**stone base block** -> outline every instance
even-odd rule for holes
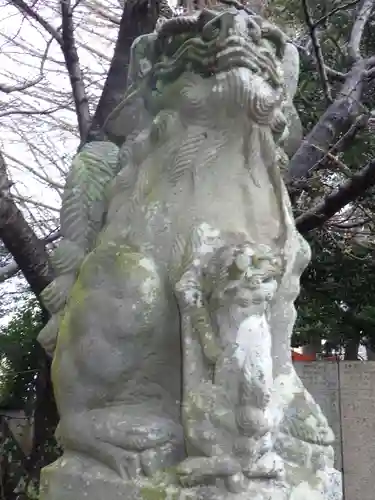
[[[245,492],[237,493],[231,493],[226,491],[224,484],[199,486],[191,488],[182,488],[179,484],[176,476],[172,471],[158,474],[151,478],[141,477],[128,481],[124,480],[108,469],[85,457],[65,455],[43,470],[41,475],[40,500],[151,500],[288,500],[288,492],[284,484],[272,481],[255,480],[250,482]]]
[[[248,483],[246,491],[239,493],[229,493],[220,481],[214,485],[208,485],[189,488],[184,488],[179,485],[178,480],[172,469],[167,472],[160,473],[151,478],[141,477],[131,480],[123,480],[118,475],[87,457],[66,454],[42,471],[40,491],[40,500],[170,500],[341,500],[341,474],[333,469],[323,471],[312,478],[311,473],[306,475],[297,467],[287,472],[288,486],[284,483],[270,480],[253,480]]]

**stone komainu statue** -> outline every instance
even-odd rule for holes
[[[310,257],[309,247],[296,230],[280,171],[298,138],[298,119],[292,103],[298,77],[298,55],[278,28],[234,1],[232,6],[219,6],[160,22],[155,33],[140,38],[133,44],[129,91],[124,101],[141,100],[144,123],[120,148],[106,141],[87,144],[74,160],[68,176],[61,213],[61,242],[52,258],[59,277],[42,293],[52,317],[38,339],[53,356],[52,376],[60,420],[56,435],[64,448],[64,456],[42,472],[41,499],[46,500],[183,498],[258,500],[341,500],[340,474],[333,468],[332,432],[320,410],[295,373],[290,356],[290,339],[295,319],[294,301],[299,293],[299,278]]]

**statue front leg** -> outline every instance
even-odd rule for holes
[[[182,458],[181,439],[181,429],[172,421],[155,416],[140,417],[132,413],[126,405],[121,405],[114,407],[107,407],[103,409],[95,409],[80,413],[72,413],[62,416],[55,435],[64,448],[87,455],[110,468],[124,479],[130,479],[142,474],[150,476],[158,470],[172,465]]]
[[[178,311],[173,297],[153,259],[129,246],[110,241],[101,243],[85,261],[73,290],[61,327],[52,368],[55,395],[61,419],[58,431],[58,437],[64,449],[102,464],[125,479],[140,474],[152,475],[156,470],[179,462],[184,455],[182,429],[179,421],[181,392],[180,379],[181,366]]]

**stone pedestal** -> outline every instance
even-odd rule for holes
[[[172,470],[165,473],[156,474],[152,479],[141,477],[127,481],[122,479],[114,473],[98,464],[88,458],[75,456],[66,453],[64,456],[49,466],[43,469],[41,478],[40,495],[40,500],[96,500],[199,500],[287,500],[289,496],[288,490],[284,484],[276,481],[254,480],[249,483],[246,491],[239,493],[225,492],[224,484],[200,486],[189,488],[183,488],[178,485],[178,479]],[[295,500],[305,500],[299,497]]]
[[[246,491],[239,493],[224,492],[224,488],[211,485],[188,488],[183,488],[178,485],[178,480],[173,470],[155,475],[152,479],[142,477],[127,481],[123,480],[117,475],[86,457],[82,458],[67,454],[43,470],[41,480],[40,500],[103,500],[205,500],[304,500],[308,499],[321,500],[335,500],[340,498],[341,494],[340,482],[341,478],[337,471],[332,470],[323,472],[312,481],[312,476],[300,468],[289,472],[289,476],[295,476],[294,481],[289,477],[289,488],[280,482],[260,480],[254,480],[249,483]],[[337,483],[332,487],[327,489],[327,482]]]

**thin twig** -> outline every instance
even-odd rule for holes
[[[343,4],[342,4],[331,10],[331,11],[324,15],[316,21],[315,20],[314,26],[317,27],[322,24],[330,17],[336,13],[347,9],[358,4],[361,0],[354,0]]]
[[[343,82],[348,75],[340,71],[334,69],[324,64],[324,67],[328,77],[333,80]],[[312,56],[309,50],[305,47],[295,42],[291,39],[289,39],[288,42],[294,45],[299,51],[306,62],[310,64],[312,63],[315,64],[315,60]]]
[[[23,204],[31,204],[35,206],[35,207],[44,208],[44,209],[53,211],[58,213],[60,212],[60,208],[55,207],[40,201],[34,200],[31,198],[23,196],[19,194],[13,193],[12,196],[15,200]]]
[[[364,114],[359,116],[346,132],[336,142],[327,152],[317,146],[314,147],[325,155],[310,169],[315,171],[321,167],[325,166],[326,159],[327,159],[339,166],[346,175],[351,176],[351,170],[334,155],[344,150],[346,145],[353,140],[357,133],[365,128],[369,120],[369,116]]]
[[[372,220],[370,218],[366,218],[356,222],[344,224],[342,223],[331,223],[330,226],[334,227],[336,230],[343,231],[349,230],[364,226],[366,224]]]
[[[8,116],[17,115],[24,115],[28,116],[37,115],[49,115],[61,110],[66,109],[66,105],[60,105],[49,109],[41,110],[17,110],[17,109],[1,112],[0,113],[0,118]]]
[[[27,89],[41,82],[43,78],[43,75],[40,75],[34,79],[27,82],[24,82],[23,84],[7,86],[7,85],[0,84],[0,91],[1,91],[7,94],[14,92],[19,92]]]
[[[36,20],[61,46],[62,40],[60,35],[55,28],[51,25],[41,16],[34,10],[23,0],[11,0],[10,3],[14,5],[19,10],[30,18]]]
[[[336,166],[341,173],[350,178],[353,174],[350,168],[336,156],[329,152],[326,154],[326,158],[330,161],[328,162],[331,163]]]
[[[358,132],[366,128],[369,120],[369,114],[365,113],[367,114],[360,115],[356,118],[354,122],[344,134],[340,138],[329,150],[328,153],[334,155],[344,150],[347,145],[354,139]]]
[[[1,91],[7,94],[14,92],[20,92],[28,89],[36,85],[42,81],[44,77],[44,66],[47,59],[49,50],[53,37],[52,37],[48,43],[41,59],[40,67],[39,72],[40,74],[34,79],[28,82],[24,82],[23,84],[13,85],[9,86],[0,84],[0,91]]]
[[[316,58],[319,73],[326,101],[329,106],[333,101],[325,64],[319,38],[317,32],[317,28],[316,23],[314,23],[310,14],[308,5],[306,0],[302,0],[302,5],[306,23],[308,27],[310,35]]]

